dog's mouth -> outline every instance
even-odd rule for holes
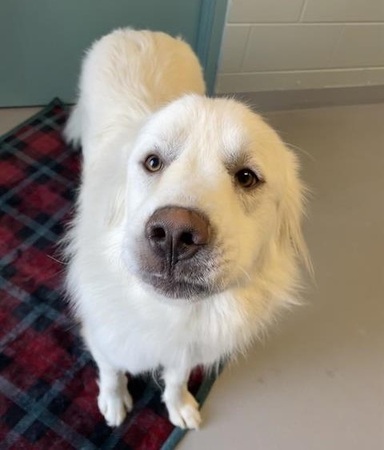
[[[150,285],[159,293],[169,298],[178,299],[199,300],[215,293],[214,287],[208,284],[195,281],[187,281],[183,279],[179,279],[172,275],[166,275],[150,274],[141,274],[141,277],[144,282]]]

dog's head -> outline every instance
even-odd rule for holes
[[[296,158],[284,145],[278,136],[263,120],[244,105],[229,99],[213,99],[192,95],[175,101],[153,115],[143,127],[129,157],[124,227],[123,258],[128,269],[144,282],[152,286],[158,293],[171,298],[201,299],[228,289],[244,286],[255,281],[272,254],[276,260],[283,259],[294,265],[295,256],[305,251],[300,228],[303,196],[301,183],[298,178]]]

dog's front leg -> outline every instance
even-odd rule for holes
[[[102,413],[108,425],[112,427],[119,426],[125,418],[127,412],[129,412],[132,408],[132,400],[127,388],[127,378],[125,374],[108,368],[108,369],[99,367],[99,389],[98,404],[100,412]]]
[[[163,399],[167,407],[170,421],[176,426],[181,428],[198,429],[201,422],[201,417],[198,408],[199,405],[187,388],[187,384],[190,372],[190,369],[182,368],[172,368],[166,367],[163,372],[163,378],[165,383],[165,387],[163,395]]]
[[[108,425],[112,427],[118,426],[122,423],[126,416],[126,413],[132,409],[132,399],[128,391],[126,375],[121,371],[115,369],[97,349],[88,342],[88,346],[97,365],[99,370],[99,378],[98,383],[99,387],[98,406]]]

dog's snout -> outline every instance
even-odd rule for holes
[[[145,232],[148,240],[153,251],[159,256],[165,258],[173,264],[179,260],[190,258],[203,246],[208,244],[210,236],[210,229],[208,220],[198,213],[190,209],[179,207],[166,207],[156,211],[147,222]]]

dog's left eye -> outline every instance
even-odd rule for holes
[[[147,171],[152,172],[156,172],[162,169],[163,165],[163,163],[161,159],[156,155],[151,155],[147,157],[144,163],[144,167],[145,167]]]
[[[249,189],[249,188],[253,187],[260,181],[257,175],[251,170],[247,168],[246,168],[239,170],[235,175],[235,179],[238,184],[243,188]]]

